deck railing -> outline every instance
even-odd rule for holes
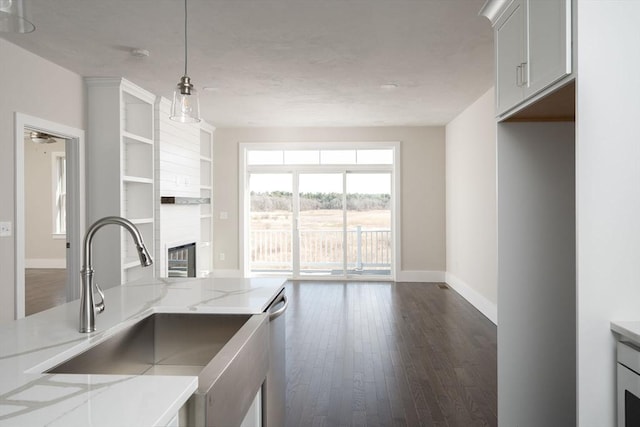
[[[387,229],[373,229],[363,230],[361,226],[346,231],[347,268],[351,270],[382,269],[391,269],[391,231]],[[300,230],[300,270],[315,269],[341,269],[343,265],[344,242],[342,230]],[[292,234],[290,230],[269,230],[251,230],[251,265],[253,270],[290,270],[293,256]]]

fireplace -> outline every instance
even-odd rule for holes
[[[195,242],[169,248],[168,247],[167,262],[167,277],[196,277],[196,243]]]

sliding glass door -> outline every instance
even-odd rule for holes
[[[344,275],[344,237],[345,233],[344,216],[344,180],[343,173],[299,173],[298,178],[298,207],[299,207],[297,236],[299,240],[299,275]]]
[[[370,173],[351,173],[346,173],[345,209],[346,217],[346,233],[347,275],[391,275],[392,248],[391,174],[386,172]]]
[[[345,276],[390,275],[392,256],[391,201],[391,177],[389,173],[355,173],[345,171],[328,173],[306,173],[250,174],[250,252],[252,273],[288,273],[294,276]]]
[[[260,150],[245,150],[246,165],[245,192],[245,231],[245,262],[248,261],[248,273],[256,275],[272,274],[285,275],[295,278],[326,277],[344,278],[349,277],[392,277],[394,239],[393,222],[393,181],[395,151],[391,149],[324,149]]]
[[[249,244],[251,267],[251,272],[256,273],[274,272],[290,274],[293,270],[293,223],[293,208],[292,173],[256,173],[249,176],[250,205],[249,220],[250,235]]]

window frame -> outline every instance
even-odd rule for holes
[[[51,194],[52,216],[52,239],[66,239],[67,234],[66,225],[66,194],[67,196],[66,181],[67,177],[66,170],[66,153],[61,151],[51,152],[52,165],[51,170],[52,183]],[[62,178],[63,180],[64,192],[60,194],[60,161],[62,158],[64,162],[64,173]],[[58,219],[61,214],[60,197],[62,195],[64,202],[62,204],[63,223]],[[64,229],[59,229],[62,224]]]
[[[348,170],[353,172],[364,171],[372,172],[379,171],[391,171],[393,197],[392,208],[392,216],[393,238],[391,275],[379,280],[396,280],[402,261],[401,249],[402,245],[401,212],[401,141],[363,141],[361,142],[290,142],[286,143],[262,142],[239,142],[238,164],[239,180],[239,262],[240,274],[244,277],[254,277],[249,268],[249,244],[248,240],[249,216],[247,215],[249,203],[248,174],[253,173],[297,170],[302,171],[326,172]],[[266,165],[248,164],[248,151],[308,150],[337,150],[339,149],[367,150],[390,149],[393,157],[391,164],[341,164],[329,165],[325,164],[313,165],[270,164]],[[365,280],[378,280],[373,276],[368,276]],[[334,280],[330,276],[323,276],[323,279]],[[357,276],[352,276],[352,280],[360,280]],[[344,277],[334,279],[344,281]]]

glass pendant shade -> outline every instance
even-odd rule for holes
[[[24,0],[0,0],[0,32],[27,33],[33,32],[35,30],[35,26],[27,18],[26,8]]]
[[[176,121],[184,123],[195,123],[200,122],[199,103],[197,92],[191,83],[189,77],[185,75],[181,78],[174,91],[173,100],[171,110],[170,119]]]
[[[187,61],[188,57],[187,52],[188,45],[187,40],[187,0],[184,0],[184,73],[174,90],[174,94],[169,119],[184,123],[195,123],[200,122],[199,101],[197,93],[187,73]]]

